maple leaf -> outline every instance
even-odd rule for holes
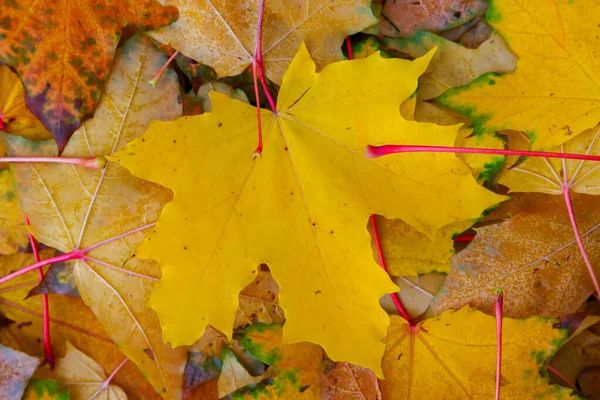
[[[513,217],[501,223],[487,226],[477,229],[478,234],[468,247],[452,259],[453,268],[431,304],[431,312],[438,313],[450,309],[455,309],[468,304],[487,313],[493,313],[493,288],[503,287],[505,316],[520,318],[536,315],[553,316],[576,311],[593,291],[593,286],[579,251],[562,198],[548,195],[531,194],[523,197],[512,213]],[[599,233],[600,219],[598,198],[577,194],[572,198],[586,248],[593,264],[600,262]]]
[[[492,2],[487,12],[486,20],[502,35],[519,58],[516,72],[502,76],[484,75],[466,87],[446,92],[438,99],[441,103],[466,115],[474,122],[476,132],[487,132],[505,129],[512,129],[526,132],[531,138],[536,149],[558,146],[570,138],[597,124],[600,119],[600,82],[596,79],[600,74],[600,59],[596,58],[600,29],[597,22],[600,18],[600,4],[565,0],[554,1],[550,6],[545,0],[526,1],[518,0],[500,0]]]
[[[13,169],[21,199],[22,210],[30,217],[34,236],[42,242],[65,252],[86,247],[155,221],[162,207],[172,197],[168,190],[134,177],[117,164],[109,164],[101,170],[79,169],[73,165],[41,164],[14,164]],[[150,260],[140,260],[134,256],[134,248],[144,235],[136,234],[102,246],[86,254],[91,258],[77,261],[73,272],[82,297],[121,349],[142,371],[161,395],[170,398],[180,397],[182,375],[186,358],[185,348],[173,349],[163,343],[157,316],[145,303],[160,272],[158,265]],[[67,156],[90,157],[111,154],[142,133],[151,119],[171,119],[181,116],[181,104],[176,74],[168,69],[155,89],[147,82],[167,59],[153,44],[150,38],[137,35],[126,42],[120,50],[94,118],[87,121],[74,134],[63,154]],[[15,136],[7,136],[7,147],[11,153],[22,155],[57,155],[57,149],[53,142],[32,142]]]
[[[262,36],[263,62],[267,77],[279,85],[287,68],[303,41],[306,45],[320,69],[331,62],[344,60],[341,48],[344,38],[376,22],[372,15],[368,0],[339,0],[334,2],[327,0],[297,0],[291,3],[276,1],[266,1],[264,5],[264,27]],[[163,4],[175,6],[180,10],[180,17],[175,23],[150,33],[152,37],[161,42],[170,45],[185,55],[210,66],[215,69],[219,77],[238,75],[247,68],[253,61],[255,57],[259,2],[252,0],[239,1],[211,0],[198,1],[194,0],[163,0]]]
[[[67,340],[81,350],[93,355],[95,360],[107,371],[112,370],[123,360],[123,356],[91,311],[80,298],[53,295],[50,299],[50,325],[52,346],[56,355],[63,355],[66,349],[65,344]],[[43,330],[43,304],[40,296],[27,297],[28,293],[38,282],[37,277],[23,275],[10,282],[10,286],[2,288],[0,295],[0,311],[15,322],[0,331],[0,343],[6,346],[14,347],[28,354],[43,357],[43,349],[39,342],[40,334]],[[136,393],[146,399],[159,398],[149,383],[135,367],[129,368],[125,366],[115,378],[121,387],[129,393]],[[30,253],[18,253],[13,255],[0,256],[0,276],[34,263],[34,256]],[[46,259],[55,254],[53,249],[39,251],[41,258]]]
[[[112,384],[104,385],[107,380],[107,375],[101,366],[91,358],[67,342],[65,356],[56,360],[56,365],[51,375],[54,379],[60,382],[69,389],[71,396],[76,399],[91,399],[103,392],[106,400],[126,400],[127,396],[121,388]]]
[[[415,58],[423,56],[433,48],[438,48],[426,71],[421,77],[418,92],[420,99],[429,100],[437,97],[449,89],[466,85],[479,76],[487,72],[504,73],[513,72],[517,64],[517,59],[501,36],[494,32],[488,40],[475,49],[469,49],[460,45],[428,32],[418,32],[408,38],[398,39],[386,38],[382,46],[385,51],[396,53],[407,54]]]
[[[399,37],[409,36],[418,31],[426,31],[437,32],[450,29],[463,24],[484,13],[487,7],[486,1],[480,0],[423,0],[416,2],[412,0],[397,0],[393,1],[385,1],[381,12],[382,20],[378,26],[384,36]]]
[[[0,171],[0,254],[11,254],[27,246],[29,240],[23,214],[20,208],[17,196],[13,187],[13,183],[8,170]]]
[[[177,11],[172,8],[164,8],[154,0],[130,0],[118,2],[107,0],[87,0],[72,4],[65,0],[58,0],[50,2],[38,2],[30,0],[2,1],[0,8],[2,19],[0,26],[0,62],[15,69],[25,87],[27,106],[44,124],[52,132],[61,153],[72,134],[85,118],[92,115],[101,94],[104,80],[107,76],[122,29],[127,25],[136,25],[142,29],[153,29],[173,22],[177,17]]]
[[[397,284],[401,291],[396,294],[410,317],[416,318],[422,315],[428,308],[436,292],[446,277],[446,274],[434,273],[430,273],[417,276],[392,277],[393,282]],[[391,296],[386,295],[380,301],[383,308],[390,314],[398,314],[398,309]]]
[[[42,380],[38,379],[31,379],[22,400],[70,400],[70,394],[68,389],[63,390],[62,385],[56,381],[46,379]]]
[[[236,294],[252,280],[256,266],[266,263],[281,289],[280,302],[287,318],[284,342],[310,341],[322,345],[333,360],[347,360],[378,372],[388,318],[377,302],[382,295],[396,290],[386,274],[373,260],[366,223],[372,213],[402,219],[432,237],[439,228],[454,221],[477,218],[483,210],[505,198],[477,186],[468,168],[453,155],[404,155],[378,160],[363,157],[367,143],[383,144],[395,140],[453,145],[458,127],[442,127],[405,121],[398,113],[399,104],[414,92],[418,76],[423,72],[431,56],[412,61],[383,59],[377,54],[367,59],[331,64],[319,73],[304,46],[291,64],[280,91],[277,113],[262,111],[265,151],[260,161],[249,157],[256,144],[255,108],[216,93],[212,94],[213,112],[168,123],[153,122],[147,132],[113,157],[136,175],[174,189],[174,201],[165,207],[156,230],[137,251],[139,256],[158,260],[164,273],[149,302],[159,315],[165,339],[175,345],[189,344],[200,336],[208,323],[229,334],[237,306]],[[445,212],[430,212],[443,203]]]
[[[415,398],[474,399],[488,399],[494,396],[496,363],[496,343],[495,318],[466,307],[456,311],[448,311],[440,316],[412,325],[397,316],[392,316],[392,321],[386,341],[387,347],[382,363],[386,379],[379,382],[384,398],[403,399]],[[503,319],[502,374],[502,396],[508,398],[577,398],[570,395],[568,389],[550,384],[537,372],[567,338],[566,330],[553,329],[553,320],[535,317],[524,320]]]
[[[568,184],[569,190],[579,193],[594,195],[600,194],[600,167],[597,162],[593,162],[581,160],[549,159],[541,157],[532,157],[502,173],[499,178],[499,183],[507,186],[514,192],[537,192],[558,195],[563,195],[563,184]],[[600,125],[582,133],[551,151],[579,154],[600,155],[600,142],[598,138],[600,134]]]
[[[250,392],[244,399],[256,399],[260,400],[275,399],[296,400],[321,399],[321,393],[319,377],[324,354],[323,350],[319,346],[306,342],[287,345],[283,343],[284,332],[281,325],[254,324],[249,326],[240,332],[240,342],[243,347],[260,360],[270,366],[274,370],[275,375],[269,384]]]
[[[234,323],[234,330],[252,323],[278,324],[282,324],[285,320],[282,309],[278,306],[278,298],[279,288],[272,276],[268,271],[259,270],[255,280],[240,292],[239,297],[239,304]]]
[[[322,366],[323,369],[320,377],[321,383],[321,399],[326,400],[349,400],[353,399],[366,400],[382,400],[377,379],[373,372],[365,368],[346,363],[333,363],[326,360]]]
[[[3,399],[10,400],[20,400],[25,390],[27,383],[41,361],[36,358],[2,345],[0,345],[0,391]]]
[[[414,276],[431,272],[449,273],[451,268],[450,258],[455,255],[453,237],[471,227],[474,221],[470,220],[456,222],[443,227],[437,231],[433,241],[426,235],[399,219],[389,220],[380,216],[376,216],[377,225],[384,257],[389,273],[394,276]],[[374,242],[373,244],[374,255],[376,250]],[[373,229],[369,227],[370,232]]]

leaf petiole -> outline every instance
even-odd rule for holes
[[[502,335],[503,301],[503,295],[502,288],[498,288],[496,291],[495,307],[496,329],[496,346],[497,350],[496,359],[496,386],[495,399],[500,400],[501,373],[502,355]]]
[[[374,146],[368,145],[365,154],[367,158],[376,158],[387,155],[399,153],[427,152],[436,153],[456,153],[479,154],[486,154],[541,157],[565,159],[572,159],[590,161],[600,161],[600,156],[594,155],[554,152],[532,151],[509,150],[501,149],[477,148],[470,148],[443,146],[396,145],[390,145]]]
[[[147,225],[146,225],[113,237],[90,246],[82,250],[74,250],[68,253],[57,256],[40,261],[16,271],[1,278],[0,279],[0,285],[5,283],[17,277],[34,270],[51,264],[61,262],[73,260],[77,260],[86,258],[86,253],[94,249],[124,237],[143,230],[156,225],[156,223],[152,223]]]
[[[165,63],[159,70],[153,78],[149,81],[148,82],[151,86],[156,87],[163,74],[166,69],[177,55],[180,53],[177,49],[170,57]]]
[[[102,156],[98,156],[100,157],[86,158],[53,157],[0,157],[0,163],[4,162],[7,163],[49,163],[70,164],[77,165],[88,168],[99,169],[103,168],[106,164],[106,159]]]

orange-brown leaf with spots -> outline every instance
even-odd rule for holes
[[[27,106],[53,134],[61,152],[71,135],[86,117],[93,115],[101,93],[104,80],[108,74],[123,27],[127,25],[135,25],[144,30],[154,29],[175,21],[178,15],[175,8],[163,8],[156,0],[127,0],[123,1],[101,0],[4,0],[0,4],[0,64],[8,65],[16,71],[25,87]]]

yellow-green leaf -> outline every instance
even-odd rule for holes
[[[524,131],[531,137],[535,149],[555,147],[597,124],[600,118],[600,59],[597,54],[600,43],[600,3],[596,1],[557,0],[549,3],[545,0],[497,0],[491,3],[486,15],[488,22],[502,35],[519,58],[516,72],[500,76],[490,74],[484,75],[464,88],[448,91],[438,99],[442,103],[470,117],[475,126],[476,132],[488,132],[508,129]]]

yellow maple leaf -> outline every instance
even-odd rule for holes
[[[568,0],[557,0],[550,3],[545,0],[498,0],[491,3],[486,15],[488,22],[502,35],[519,58],[516,72],[502,76],[484,75],[464,88],[448,91],[438,99],[441,103],[469,116],[475,125],[477,132],[511,129],[525,131],[533,141],[536,149],[554,147],[597,124],[600,118],[600,58],[597,54],[600,43],[600,29],[597,24],[600,19],[600,3]]]
[[[278,1],[265,1],[264,10],[264,25],[262,39],[263,61],[267,77],[279,85],[288,66],[302,42],[305,42],[319,68],[332,62],[344,59],[341,49],[344,38],[376,22],[369,7],[369,1],[363,0],[296,0],[291,3]],[[153,31],[149,34],[158,41],[170,45],[185,55],[210,66],[216,70],[218,76],[231,76],[239,74],[245,70],[255,57],[259,1],[232,1],[162,0],[164,4],[177,7],[180,14],[179,19],[171,25]]]
[[[563,194],[562,186],[567,183],[571,191],[585,194],[596,195],[600,194],[600,165],[596,162],[580,160],[569,160],[553,158],[531,157],[523,162],[503,172],[499,178],[499,183],[508,186],[512,192],[538,192],[559,195]],[[569,153],[593,155],[600,155],[600,125],[586,131],[551,151]]]
[[[72,165],[21,163],[12,166],[23,211],[30,217],[34,236],[43,243],[65,252],[81,249],[156,221],[161,209],[172,197],[168,190],[133,176],[119,165],[110,162],[101,170],[80,168]],[[153,260],[141,260],[134,256],[134,249],[144,236],[139,233],[99,247],[88,254],[92,259],[75,261],[74,276],[81,296],[126,355],[137,365],[160,394],[166,398],[179,398],[181,391],[181,378],[186,360],[186,348],[173,349],[163,343],[159,322],[155,312],[145,305],[154,284],[160,275],[159,266]],[[86,121],[73,135],[62,155],[69,157],[91,157],[111,154],[145,131],[151,119],[172,119],[181,116],[181,104],[175,71],[167,70],[156,89],[147,83],[166,60],[166,56],[157,49],[150,38],[137,35],[126,42],[117,54],[114,68],[109,77],[94,118]],[[52,141],[34,142],[15,136],[7,136],[7,148],[13,155],[28,156],[56,156],[57,148]]]
[[[92,399],[101,394],[106,400],[126,400],[127,396],[121,388],[113,384],[104,385],[107,375],[101,366],[90,357],[79,350],[67,341],[65,356],[56,360],[56,364],[55,368],[51,374],[52,378],[60,382],[69,389],[70,396],[75,399]]]
[[[383,397],[397,399],[487,399],[495,397],[496,343],[495,318],[466,307],[456,311],[447,311],[439,317],[428,319],[412,327],[403,319],[394,315],[386,341],[387,347],[382,363],[386,379],[380,382]],[[552,328],[555,321],[536,317],[524,320],[503,318],[503,332],[501,392],[503,398],[512,399],[548,398],[557,399],[578,398],[570,395],[570,390],[549,383],[537,372],[567,338],[566,330]]]
[[[92,312],[79,297],[52,295],[50,299],[50,326],[52,347],[56,356],[65,355],[67,340],[82,351],[93,356],[94,360],[107,371],[111,371],[123,360],[124,356],[108,335]],[[38,282],[37,275],[26,274],[13,279],[0,293],[0,314],[15,322],[0,330],[0,343],[17,349],[31,355],[43,357],[43,347],[40,343],[40,335],[43,330],[43,304],[41,296],[28,297],[28,293]],[[146,400],[159,398],[152,387],[132,363],[123,367],[115,379],[127,393],[136,393]],[[11,255],[0,256],[0,275],[5,275],[35,262],[33,253],[18,253]],[[40,250],[41,259],[52,257],[56,251],[52,249]],[[40,372],[48,372],[46,368]]]
[[[453,155],[428,154],[424,155],[407,154],[371,160],[363,157],[367,143],[382,144],[400,140],[411,143],[453,145],[459,126],[445,127],[403,120],[398,111],[400,103],[414,92],[418,76],[424,71],[432,55],[414,61],[383,59],[377,54],[365,59],[332,64],[319,73],[306,48],[301,47],[282,83],[276,114],[263,110],[264,152],[261,160],[250,158],[256,143],[255,108],[215,93],[212,113],[166,122],[153,122],[147,132],[112,157],[138,176],[174,189],[174,199],[163,211],[155,232],[138,250],[140,256],[160,261],[164,273],[149,302],[159,313],[165,339],[175,345],[188,344],[200,337],[208,323],[229,334],[237,306],[237,293],[253,279],[253,270],[265,262],[281,288],[280,303],[287,317],[284,342],[310,341],[322,345],[333,359],[346,360],[378,372],[388,318],[377,302],[382,295],[397,289],[373,259],[366,223],[373,212],[391,218],[401,218],[432,238],[440,227],[455,221],[478,218],[483,210],[505,199],[478,186],[467,167]],[[431,212],[442,205],[444,212]]]

